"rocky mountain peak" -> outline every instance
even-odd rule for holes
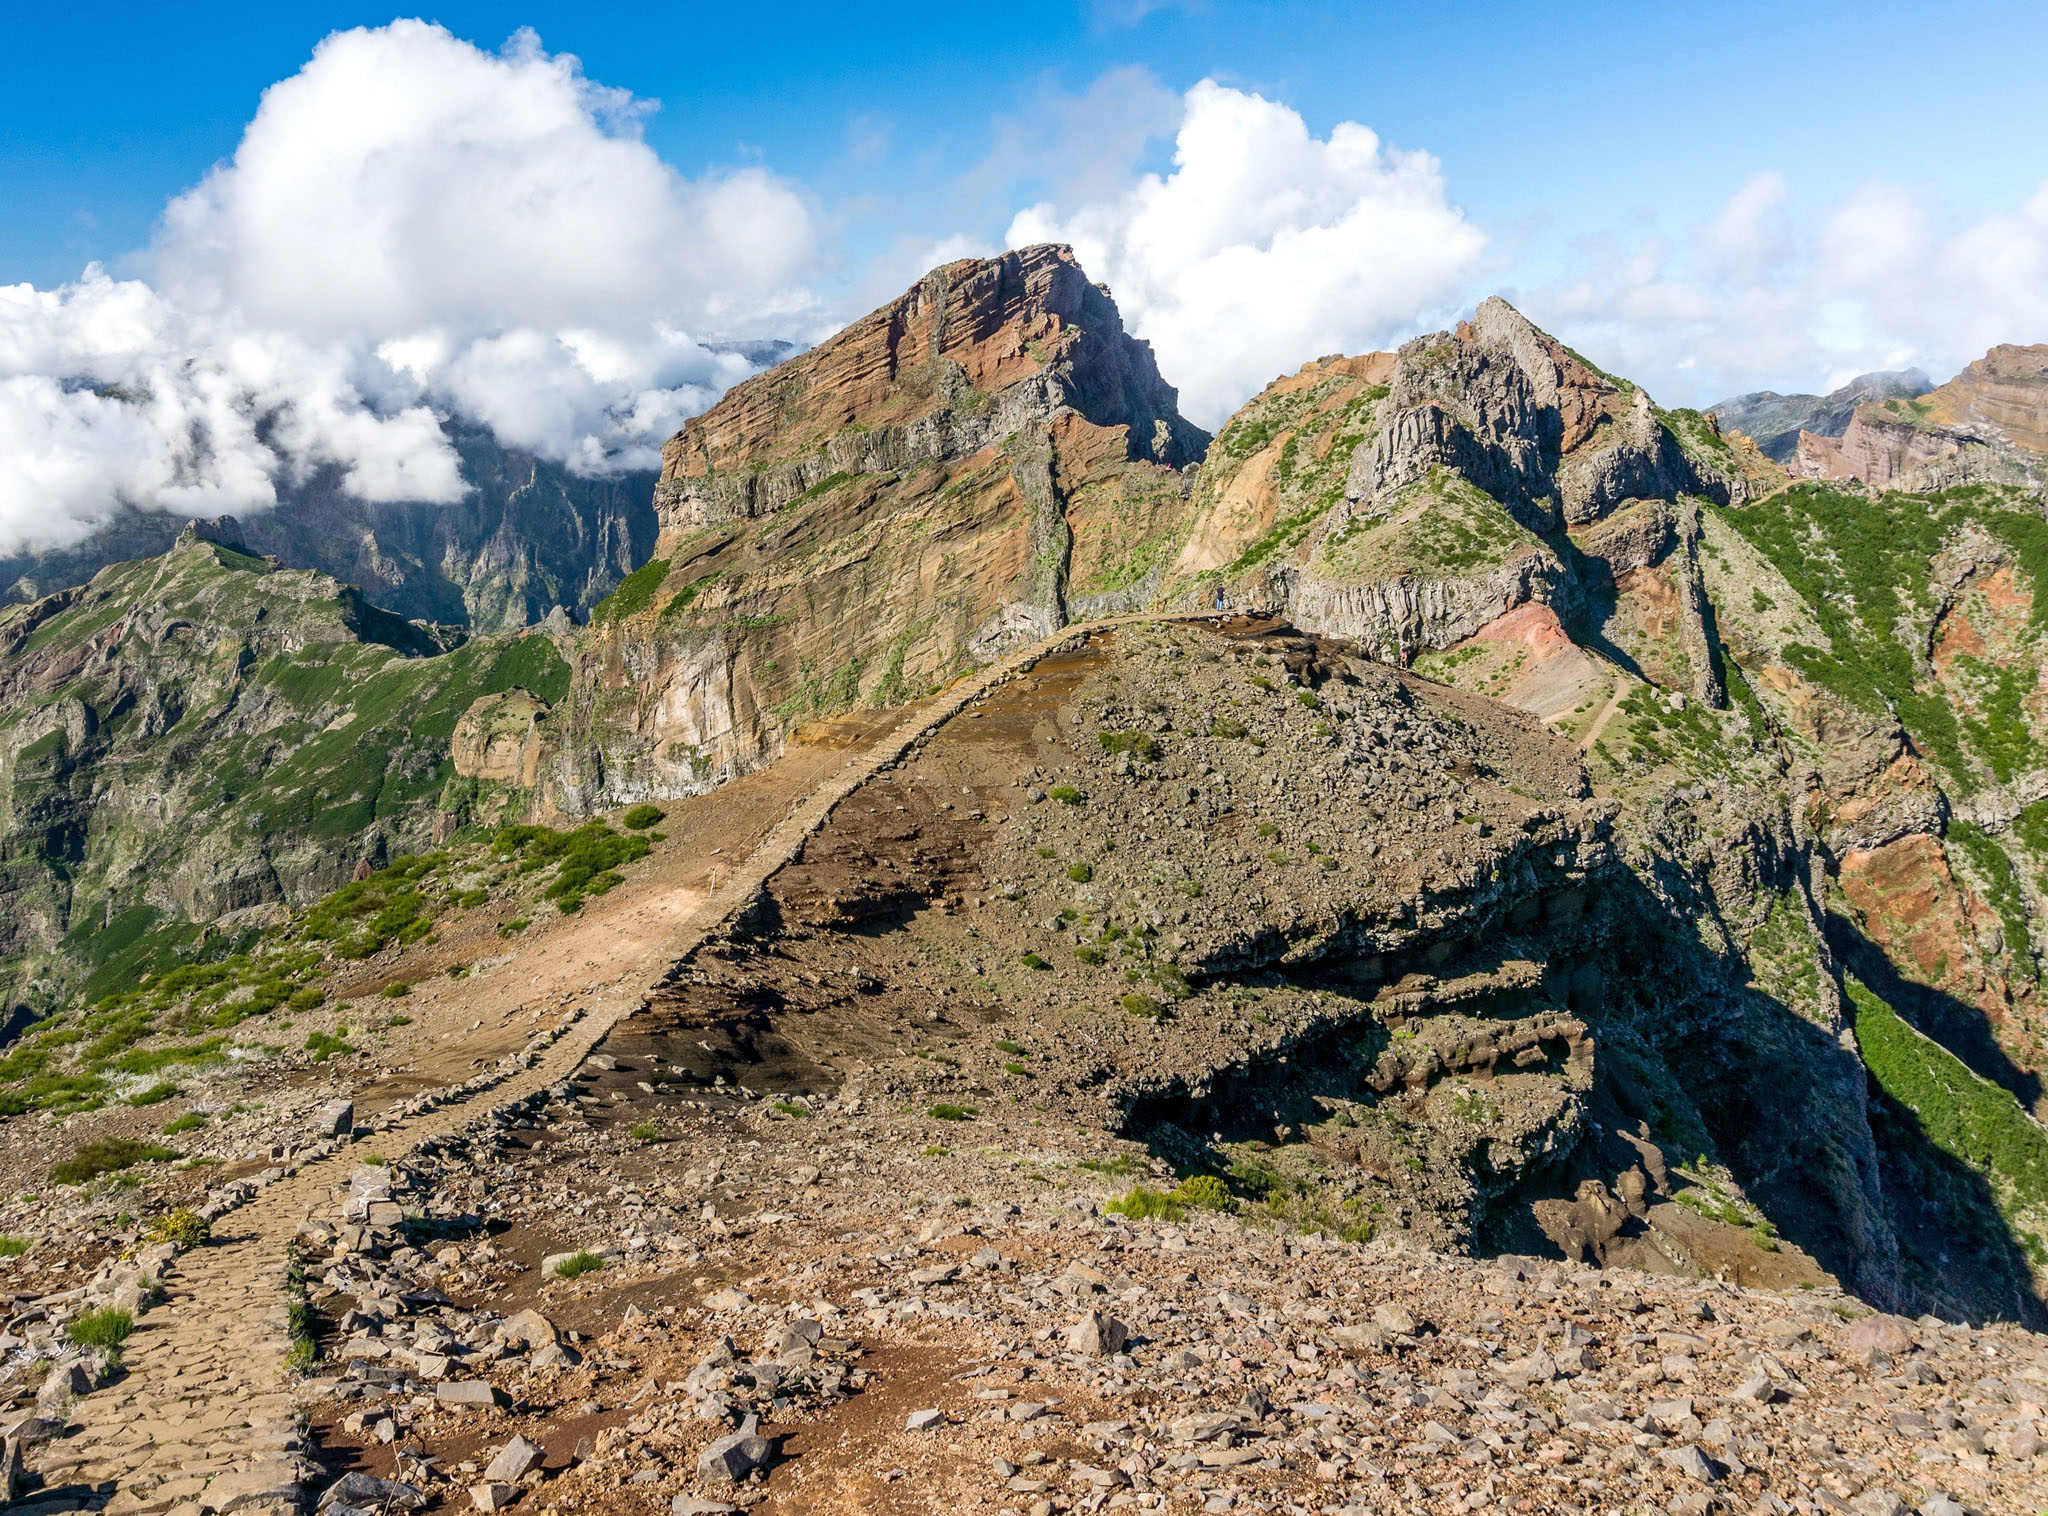
[[[1039,245],[985,259],[962,259],[933,270],[903,294],[814,348],[736,387],[717,405],[692,420],[667,444],[655,502],[665,537],[716,521],[766,514],[830,477],[966,457],[994,442],[1067,411],[1098,428],[1121,429],[1126,459],[1179,467],[1203,457],[1209,435],[1179,415],[1176,390],[1161,377],[1148,343],[1129,335],[1108,289],[1090,281],[1067,246]]]

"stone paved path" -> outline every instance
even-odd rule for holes
[[[117,1516],[280,1511],[298,1505],[302,1440],[285,1359],[289,1346],[284,1288],[288,1247],[301,1220],[327,1205],[358,1157],[346,1146],[271,1185],[218,1222],[212,1244],[182,1256],[166,1284],[167,1299],[139,1321],[125,1349],[126,1374],[79,1403],[70,1436],[44,1449],[36,1465],[48,1494],[63,1490]],[[1097,629],[1176,618],[1140,614],[1076,624],[1003,660],[923,707],[813,790],[662,946],[595,1003],[528,1067],[469,1098],[400,1121],[376,1134],[375,1149],[392,1157],[486,1119],[492,1111],[569,1077],[614,1025],[643,1006],[681,958],[742,910],[842,800],[981,695]]]

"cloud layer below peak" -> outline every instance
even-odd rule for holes
[[[654,465],[662,439],[750,368],[702,339],[815,329],[819,306],[807,283],[822,258],[813,206],[795,187],[757,168],[692,180],[675,173],[638,135],[645,105],[584,78],[574,57],[547,54],[529,32],[491,54],[423,22],[332,34],[298,73],[268,89],[235,154],[165,210],[143,280],[114,280],[96,268],[62,289],[0,288],[0,551],[74,540],[127,504],[202,513],[265,508],[281,485],[328,465],[363,499],[453,501],[465,488],[437,416],[456,411],[489,425],[503,441],[593,473]]]

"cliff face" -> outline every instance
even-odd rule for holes
[[[453,423],[448,427],[470,492],[455,504],[415,502],[366,503],[346,493],[330,469],[301,482],[281,482],[278,506],[233,523],[233,535],[252,551],[359,586],[376,603],[409,617],[491,631],[511,630],[540,621],[559,605],[579,619],[651,552],[656,530],[649,473],[588,479],[499,443],[483,428]],[[108,565],[165,552],[183,528],[183,518],[160,512],[128,512],[81,543],[38,555],[0,558],[0,600],[27,601],[85,582]]]
[[[656,555],[596,615],[579,644],[574,692],[547,767],[549,799],[566,812],[705,788],[772,757],[795,724],[859,705],[896,705],[1072,617],[1147,599],[1187,522],[1185,465],[1200,457],[1208,436],[1181,418],[1146,346],[1125,334],[1110,296],[1088,281],[1066,248],[1045,247],[949,265],[826,343],[738,387],[669,442],[655,500],[661,523]]]
[[[1814,479],[1854,479],[1876,488],[1927,491],[1983,482],[2038,484],[2048,479],[2048,345],[2025,346],[2001,345],[1970,365],[1954,379],[1918,398],[1895,398],[1860,406],[1838,441],[1802,431],[1791,467],[1796,476]]]

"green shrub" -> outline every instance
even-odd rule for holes
[[[943,1103],[936,1103],[928,1107],[927,1114],[931,1119],[953,1122],[972,1120],[978,1115],[977,1109],[971,1106]]]
[[[1082,1170],[1112,1177],[1132,1177],[1144,1171],[1144,1165],[1130,1154],[1119,1154],[1109,1159],[1087,1159],[1079,1161],[1076,1166]]]
[[[210,1240],[210,1223],[188,1207],[179,1207],[154,1219],[146,1230],[147,1237],[154,1242],[173,1242],[186,1249],[202,1246]]]
[[[790,1101],[775,1101],[770,1108],[782,1116],[798,1119],[808,1118],[812,1113],[805,1107]]]
[[[66,1185],[81,1185],[108,1173],[118,1172],[140,1164],[168,1162],[181,1156],[176,1150],[165,1146],[126,1138],[102,1138],[86,1143],[69,1158],[53,1166],[50,1171],[51,1180]]]
[[[402,998],[410,994],[410,985],[406,982],[401,980],[386,986],[381,993],[382,998]]]
[[[327,994],[323,987],[315,985],[304,987],[294,991],[287,999],[286,1004],[292,1011],[304,1011],[316,1008],[325,1002]]]
[[[1174,1221],[1181,1220],[1184,1213],[1182,1204],[1173,1197],[1140,1184],[1122,1197],[1107,1203],[1105,1210],[1134,1219],[1156,1219]]]
[[[1040,971],[1050,969],[1050,963],[1037,953],[1028,951],[1021,956],[1020,961],[1025,968],[1035,971]]]
[[[1256,830],[1259,837],[1269,839],[1277,837],[1279,833],[1279,828],[1275,823],[1268,821],[1263,821],[1257,824]]]
[[[1201,1209],[1228,1210],[1234,1206],[1234,1200],[1226,1184],[1218,1177],[1211,1175],[1193,1175],[1182,1181],[1175,1191],[1175,1198],[1181,1202]]]
[[[591,822],[565,833],[540,825],[522,825],[503,828],[493,837],[493,852],[501,858],[518,857],[522,874],[553,865],[556,876],[543,894],[565,913],[574,913],[588,896],[604,894],[624,880],[616,869],[646,856],[651,845],[645,836],[617,834],[602,822]]]
[[[1021,1062],[1009,1061],[1003,1065],[1004,1072],[1014,1076],[1021,1076],[1027,1073],[1026,1065]]]
[[[651,1121],[641,1121],[628,1127],[628,1135],[637,1141],[644,1143],[653,1143],[659,1140],[659,1133],[656,1124]]]
[[[66,1328],[67,1337],[75,1345],[82,1348],[119,1348],[133,1331],[133,1318],[128,1312],[111,1307],[84,1312],[73,1318]]]
[[[323,1062],[334,1056],[351,1055],[357,1051],[342,1038],[322,1031],[315,1031],[309,1035],[304,1044],[304,1049],[312,1054],[313,1062]]]
[[[1243,723],[1229,717],[1220,715],[1211,719],[1210,735],[1215,738],[1230,740],[1242,739],[1247,735],[1248,729]]]
[[[1003,1053],[1015,1055],[1024,1055],[1024,1049],[1012,1039],[1000,1039],[995,1044],[996,1048]]]
[[[1300,705],[1312,711],[1320,708],[1319,696],[1312,690],[1303,689],[1297,692],[1297,700]]]
[[[30,1240],[16,1235],[0,1234],[0,1258],[9,1258],[21,1256],[27,1252],[30,1246]]]
[[[203,1112],[189,1111],[168,1122],[162,1129],[163,1135],[178,1135],[195,1130],[206,1125],[210,1118]]]
[[[621,819],[624,826],[631,830],[641,831],[651,827],[665,819],[665,812],[659,807],[652,804],[641,803],[634,806],[627,810]]]
[[[1158,741],[1151,734],[1140,731],[1103,731],[1098,734],[1102,750],[1112,754],[1127,754],[1141,761],[1154,763],[1162,752]]]
[[[573,1279],[589,1273],[603,1270],[607,1265],[602,1257],[588,1250],[580,1250],[556,1263],[554,1271],[558,1278]]]
[[[1072,882],[1084,884],[1091,882],[1094,876],[1092,865],[1083,861],[1073,864],[1067,871],[1067,876]]]
[[[1124,1010],[1133,1016],[1156,1021],[1162,1017],[1165,1008],[1160,1002],[1144,994],[1133,992],[1122,997],[1121,1003]]]
[[[1104,953],[1098,948],[1086,944],[1076,947],[1073,951],[1073,955],[1077,961],[1089,965],[1100,965],[1104,960]]]
[[[1070,785],[1055,785],[1049,789],[1048,794],[1053,800],[1066,805],[1079,805],[1084,797],[1080,790]]]
[[[129,1096],[126,1103],[133,1107],[144,1107],[177,1097],[182,1091],[175,1083],[161,1082]]]

